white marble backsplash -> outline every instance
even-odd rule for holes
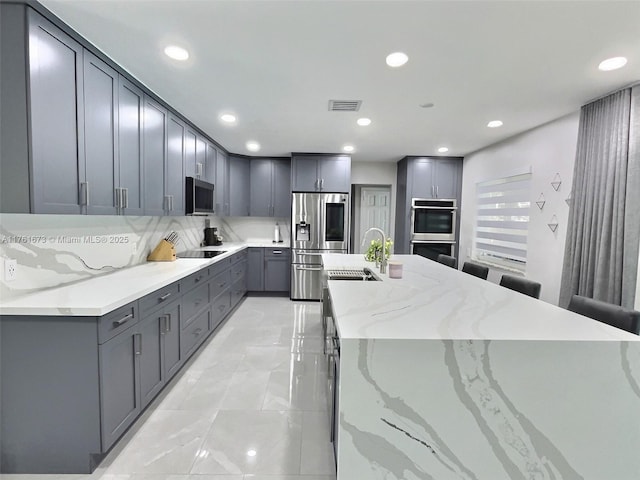
[[[11,214],[1,214],[0,219],[0,268],[0,299],[5,301],[26,294],[83,280],[120,269],[145,263],[147,256],[160,240],[174,230],[180,235],[176,247],[177,252],[200,247],[206,218],[212,226],[217,227],[225,242],[240,242],[257,239],[273,239],[275,221],[279,222],[283,238],[288,239],[290,219],[254,217],[157,217]],[[7,282],[4,275],[4,262],[7,258],[17,260],[17,275],[15,281]]]

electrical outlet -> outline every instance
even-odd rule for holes
[[[17,259],[10,259],[6,258],[4,262],[4,277],[6,282],[10,282],[16,280],[17,276]]]

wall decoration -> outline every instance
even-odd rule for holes
[[[572,197],[571,192],[568,197],[565,200],[566,204],[569,206],[570,206],[572,201]]]
[[[554,214],[551,219],[550,223],[548,223],[548,225],[551,230],[551,231],[555,233],[558,227],[558,220],[555,214]]]
[[[556,173],[556,174],[551,182],[551,184],[555,191],[558,191],[562,182],[561,177],[560,179],[559,173]]]
[[[541,193],[537,201],[535,202],[539,209],[542,210],[545,204],[546,203],[545,198],[543,193]]]

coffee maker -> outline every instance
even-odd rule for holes
[[[220,237],[217,233],[217,227],[206,227],[204,230],[204,246],[214,246],[223,245]]]

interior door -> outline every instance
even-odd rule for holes
[[[376,227],[382,229],[388,237],[390,234],[390,217],[391,213],[390,200],[391,196],[389,187],[362,187],[360,195],[359,215],[360,219],[357,234],[354,245],[356,251],[362,253],[367,250],[367,245],[362,245],[363,235],[369,228]]]

